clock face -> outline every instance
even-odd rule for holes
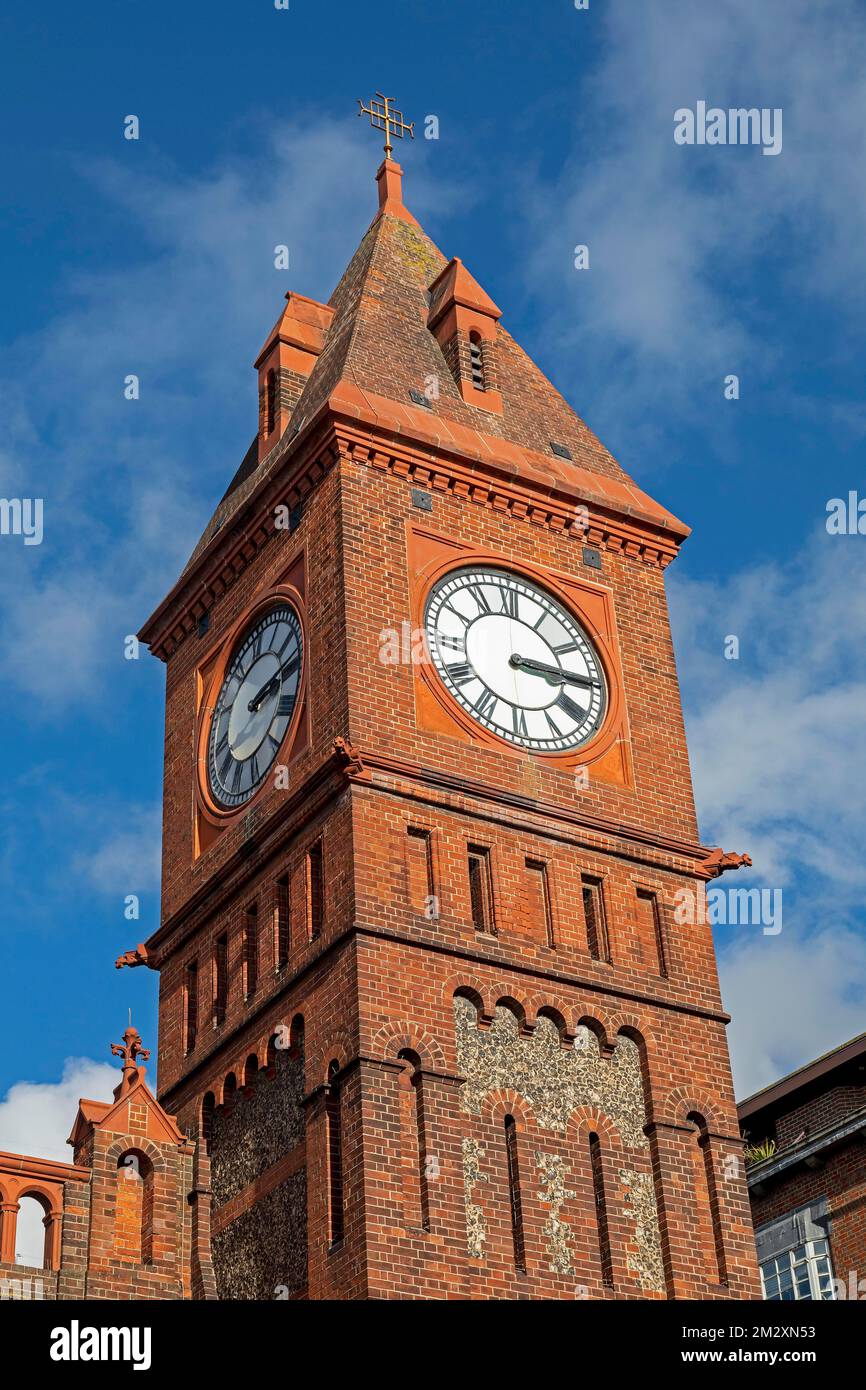
[[[226,810],[246,804],[262,784],[281,747],[297,703],[303,660],[303,634],[299,616],[292,604],[282,602],[254,620],[237,645],[227,668],[212,717],[207,752],[208,785],[215,801]]]
[[[539,752],[563,752],[575,749],[592,737],[600,726],[608,702],[602,663],[582,627],[564,606],[531,581],[507,571],[483,566],[454,570],[438,582],[428,599],[425,616],[426,639],[434,665],[450,693],[479,724],[515,745]]]

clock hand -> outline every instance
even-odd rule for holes
[[[513,667],[548,676],[558,680],[562,684],[574,684],[590,689],[598,686],[599,682],[588,677],[565,671],[558,667],[513,653],[509,660]]]
[[[297,662],[297,656],[293,656],[280,666],[270,679],[265,683],[248,703],[248,710],[253,713],[257,712],[261,705],[277,687],[288,668]]]

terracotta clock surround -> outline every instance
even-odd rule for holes
[[[215,802],[210,789],[208,775],[208,739],[217,700],[229,663],[245,631],[270,609],[282,602],[290,603],[298,614],[303,638],[301,667],[296,704],[288,727],[274,762],[289,763],[307,744],[308,718],[308,658],[309,626],[303,594],[303,567],[295,566],[292,575],[295,582],[282,582],[259,594],[243,611],[229,633],[199,666],[197,674],[196,763],[197,773],[195,782],[196,846],[197,855],[207,848],[225,827],[247,814],[270,785],[270,776],[266,775],[263,782],[249,799],[239,807],[226,808]]]
[[[419,727],[488,747],[522,759],[530,757],[565,770],[591,766],[591,776],[623,787],[633,786],[628,751],[628,725],[612,595],[606,587],[526,561],[506,558],[495,551],[478,549],[424,528],[407,526],[407,550],[410,574],[413,631],[423,629],[427,600],[435,585],[450,572],[470,566],[489,566],[533,581],[562,603],[586,631],[598,654],[607,684],[608,705],[600,728],[587,742],[574,749],[558,753],[526,749],[513,744],[478,724],[456,701],[441,680],[432,661],[414,665],[416,719]]]

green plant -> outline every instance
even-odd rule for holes
[[[773,1139],[765,1139],[761,1143],[753,1144],[747,1144],[744,1155],[746,1164],[751,1165],[760,1162],[773,1156],[776,1151],[776,1141]]]

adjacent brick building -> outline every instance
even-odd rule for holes
[[[866,1034],[861,1035],[743,1101],[738,1111],[747,1143],[747,1173],[764,1297],[772,1300],[866,1298]]]
[[[175,1229],[183,1298],[752,1298],[759,1286],[712,939],[707,922],[678,923],[673,902],[740,860],[700,845],[662,575],[689,529],[637,487],[501,325],[498,307],[459,260],[446,261],[403,204],[400,167],[388,159],[378,172],[379,210],[327,306],[293,293],[258,356],[259,432],[181,577],[140,634],[166,667],[163,899],[159,931],[120,960],[160,971],[159,1112],[176,1130],[170,1165],[190,1199]],[[115,1206],[115,1225],[137,1229],[138,1211]]]

